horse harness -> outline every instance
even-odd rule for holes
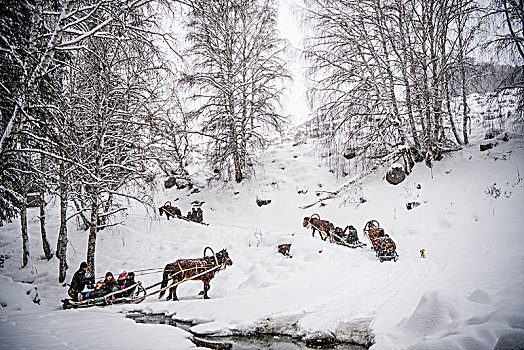
[[[193,272],[193,274],[197,274],[204,273],[209,270],[214,270],[209,272],[214,274],[214,273],[225,269],[226,267],[225,261],[220,263],[216,255],[214,258],[214,262],[209,260],[213,260],[213,257],[207,256],[209,257],[205,257],[197,259],[183,259],[176,262],[179,270],[173,269],[165,270],[168,271],[178,271],[171,274],[169,278],[174,278],[177,274],[182,274],[182,278],[185,279],[186,277],[186,272]],[[179,263],[182,261],[188,261],[193,262],[194,266],[185,268]]]
[[[308,223],[314,228],[318,231],[324,233],[328,238],[329,236],[329,232],[330,234],[329,230],[327,233],[323,231],[325,231],[325,230],[318,227],[311,222],[311,218],[312,217],[308,218]]]

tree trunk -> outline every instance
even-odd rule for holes
[[[59,261],[59,282],[61,283],[65,280],[66,272],[68,268],[66,259],[68,238],[67,227],[67,217],[68,195],[65,171],[65,167],[62,162],[60,165],[60,226],[57,244],[56,252],[56,256]]]
[[[78,222],[78,228],[85,231],[89,229],[90,225],[90,222],[86,216],[83,211],[84,207],[83,203],[79,204],[77,199],[74,199],[73,202],[77,211],[79,212],[79,215],[78,215],[80,219],[77,218]],[[81,218],[81,223],[80,221]]]
[[[463,4],[460,0],[459,7],[459,13],[457,19],[458,38],[459,50],[459,63],[461,78],[462,99],[463,115],[463,135],[464,143],[466,146],[469,142],[468,131],[468,118],[467,93],[467,89],[465,53],[465,47],[463,29],[464,24],[465,20],[463,13]]]
[[[89,235],[88,239],[87,256],[88,272],[88,276],[95,276],[95,258],[96,240],[98,228],[98,222],[99,218],[98,211],[98,190],[92,187],[91,192],[91,211]]]
[[[23,192],[23,200],[20,207],[20,221],[21,225],[22,245],[23,250],[22,263],[22,268],[26,267],[28,263],[29,255],[29,243],[27,223],[27,194],[25,190]]]
[[[400,136],[403,146],[407,149],[409,148],[408,141],[401,123],[401,118],[398,106],[398,104],[395,92],[395,82],[389,56],[385,31],[387,31],[387,26],[384,22],[385,16],[381,2],[377,1],[376,13],[377,15],[377,22],[383,51],[384,63],[387,75],[387,86],[391,105],[393,110],[394,118],[393,126],[395,125]],[[412,169],[413,160],[411,158],[411,153],[406,151],[405,156],[407,161],[405,163],[405,169],[406,174],[410,174]]]
[[[397,53],[399,59],[401,64],[402,79],[404,84],[405,92],[406,106],[408,115],[408,119],[415,148],[419,152],[421,147],[420,146],[417,130],[414,117],[412,102],[412,93],[407,70],[408,62],[408,48],[406,44],[406,33],[404,27],[405,7],[402,1],[398,1],[398,25],[399,27],[402,55]]]
[[[449,120],[454,136],[458,144],[460,145],[462,144],[462,140],[461,140],[456,127],[455,122],[453,115],[451,111],[451,103],[449,91],[449,76],[446,72],[446,76],[444,84],[446,99],[447,108]]]
[[[46,218],[45,205],[46,205],[45,201],[45,197],[43,192],[41,192],[40,197],[40,204],[39,202],[40,210],[40,220],[41,236],[44,255],[47,260],[50,260],[53,256],[47,237],[45,224]]]
[[[97,230],[97,226],[95,225],[90,226],[88,242],[87,256],[88,272],[88,276],[95,276],[95,256],[96,244]],[[95,216],[97,216],[96,213]]]
[[[427,46],[428,37],[427,32],[428,10],[427,5],[424,1],[422,4],[422,25],[423,29],[422,40],[421,60],[423,76],[423,99],[425,116],[423,118],[425,121],[425,126],[426,128],[424,137],[425,139],[426,151],[425,162],[428,167],[432,168],[433,144],[433,140],[432,136],[433,132],[431,110],[431,95],[429,85],[428,69],[429,69],[428,61]]]

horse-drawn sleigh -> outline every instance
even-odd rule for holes
[[[161,268],[142,270],[140,271],[154,271],[149,273],[162,272],[163,276],[162,281],[147,287],[143,287],[140,281],[124,289],[101,296],[80,301],[74,301],[70,299],[66,299],[62,300],[64,309],[97,306],[102,306],[121,303],[139,303],[148,297],[160,293],[159,298],[163,296],[165,291],[169,289],[169,295],[167,299],[178,300],[176,290],[179,285],[190,280],[201,280],[205,286],[200,294],[206,299],[210,298],[207,293],[210,288],[210,282],[218,271],[224,270],[227,266],[233,265],[226,248],[215,254],[212,248],[206,247],[202,258],[186,259],[180,259]],[[147,291],[160,285],[160,289],[150,293]],[[212,255],[206,256],[208,249],[211,251]],[[168,284],[170,279],[172,279],[172,283]]]
[[[396,245],[394,242],[384,230],[376,220],[369,220],[366,224],[363,230],[365,235],[369,240],[371,244],[371,248],[375,253],[377,258],[382,262],[387,260],[391,260],[395,261],[398,259],[398,255],[396,251]]]
[[[181,210],[177,207],[172,205],[170,201],[166,201],[164,205],[158,208],[159,214],[161,217],[165,213],[167,219],[168,221],[171,217],[181,219],[189,222],[196,223],[207,226],[210,224],[203,222],[203,212],[201,208],[195,209],[189,212],[187,216],[183,216]]]
[[[316,230],[318,231],[322,240],[328,240],[333,243],[351,248],[356,248],[365,246],[366,244],[359,241],[357,232],[350,224],[344,229],[337,227],[332,223],[327,220],[321,220],[319,214],[313,214],[312,216],[303,218],[303,227],[311,227],[313,238]]]

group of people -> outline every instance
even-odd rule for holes
[[[188,213],[186,217],[190,220],[200,223],[203,222],[203,212],[201,208],[195,209],[196,208],[192,208],[192,211]]]
[[[119,274],[118,279],[115,279],[111,272],[107,272],[104,279],[98,281],[92,290],[83,292],[86,286],[94,285],[94,277],[86,277],[87,270],[88,266],[86,262],[82,262],[79,268],[73,276],[68,293],[72,300],[76,302],[103,296],[113,292],[123,291],[120,293],[116,293],[114,297],[129,297],[133,292],[135,288],[129,288],[136,284],[134,279],[135,275],[134,272],[127,272],[125,271]]]
[[[343,229],[339,227],[336,227],[333,233],[335,238],[335,239],[339,239],[341,241],[346,242],[349,244],[354,244],[358,242],[359,242],[358,235],[356,228],[355,229],[353,225],[350,225]]]

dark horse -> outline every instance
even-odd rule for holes
[[[163,278],[161,285],[161,289],[167,287],[170,278],[172,278],[174,283],[176,283],[192,277],[201,273],[203,273],[201,276],[194,278],[194,280],[202,280],[204,285],[204,290],[199,295],[203,294],[205,299],[209,299],[207,293],[210,288],[210,282],[214,277],[215,273],[229,265],[233,264],[225,248],[213,256],[205,256],[205,252],[209,247],[204,252],[204,258],[188,259],[180,259],[172,263],[166,265],[164,269]],[[176,293],[177,286],[169,287],[169,294],[166,300],[178,300]],[[165,291],[161,291],[159,297],[159,299],[163,297]],[[204,273],[207,270],[214,268],[215,267],[219,267],[211,271]]]
[[[323,240],[326,240],[330,232],[334,230],[335,229],[334,225],[330,222],[326,220],[321,220],[318,214],[314,214],[310,217],[305,217],[303,221],[303,227],[306,227],[311,226],[312,228],[312,236],[314,237],[315,230],[316,231],[320,230],[324,233],[324,237],[321,233],[320,235]]]
[[[164,204],[164,206],[158,208],[160,217],[165,211],[166,215],[168,221],[171,217],[175,217],[180,218],[182,215],[181,211],[178,207],[172,206],[170,202],[169,201]]]

